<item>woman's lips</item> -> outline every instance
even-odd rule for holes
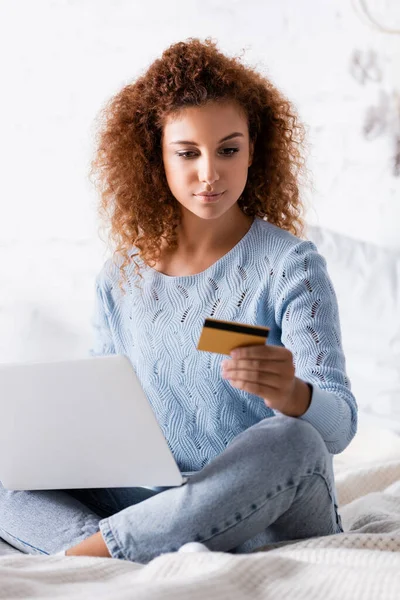
[[[209,195],[195,194],[196,198],[197,197],[202,201],[206,203],[213,202],[217,201],[224,193],[225,192],[222,192],[218,194]]]

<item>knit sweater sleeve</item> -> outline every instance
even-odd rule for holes
[[[93,315],[91,322],[93,334],[92,346],[89,350],[90,356],[102,356],[116,353],[110,325],[110,319],[113,303],[110,286],[102,271],[96,278],[95,285],[95,298]]]
[[[300,418],[312,424],[322,436],[330,453],[337,454],[343,451],[355,435],[357,427],[357,404],[350,387],[350,383],[345,371],[345,359],[342,347],[337,298],[326,268],[326,261],[318,252],[314,244],[309,241],[301,241],[290,249],[280,262],[275,281],[275,319],[281,330],[281,341],[292,353],[297,377],[311,384],[313,389],[311,403],[307,411]]]

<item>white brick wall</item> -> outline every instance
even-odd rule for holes
[[[394,128],[399,126],[390,110],[377,113],[387,115],[384,130],[376,139],[367,141],[362,132],[368,110],[388,98],[389,107],[394,90],[400,93],[400,36],[380,34],[359,18],[349,0],[245,0],[200,0],[144,2],[129,0],[23,0],[0,3],[0,50],[2,58],[2,92],[0,96],[1,154],[2,170],[0,236],[0,362],[82,356],[89,346],[93,279],[104,258],[103,247],[97,238],[94,206],[96,199],[86,177],[92,149],[91,125],[103,101],[147,67],[170,43],[192,36],[217,38],[222,51],[238,53],[245,47],[245,60],[264,69],[295,103],[308,126],[311,156],[309,160],[315,191],[307,196],[313,207],[308,209],[308,220],[353,236],[391,247],[400,247],[400,226],[399,177],[393,177]],[[363,64],[374,51],[381,81],[363,80],[363,69],[349,71],[357,51]],[[394,16],[395,1],[370,0],[371,6],[385,16],[384,7]]]

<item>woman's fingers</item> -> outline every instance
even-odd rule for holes
[[[257,382],[241,381],[234,380],[230,381],[231,385],[236,388],[258,396],[261,398],[269,405],[271,404],[274,408],[276,401],[279,401],[282,395],[282,391],[280,387],[274,387],[267,385],[263,385]]]
[[[237,371],[231,374],[223,375],[223,379],[228,379],[233,385],[237,385],[239,383],[257,384],[260,389],[268,387],[278,389],[282,386],[282,378],[279,374],[275,374],[271,373],[267,374],[264,373],[260,374],[254,371]]]
[[[284,347],[263,345],[238,348],[231,352],[232,359],[222,361],[222,377],[230,382],[233,387],[261,397],[268,407],[284,411],[293,396],[296,379],[292,352]]]
[[[251,360],[240,360],[233,359],[229,360],[222,361],[222,366],[223,372],[229,372],[229,373],[241,370],[277,374],[281,373],[285,366],[283,366],[281,362],[275,361],[259,360],[255,359]]]
[[[253,346],[243,347],[234,349],[230,354],[235,360],[242,359],[251,359],[284,362],[292,359],[292,355],[291,351],[284,347],[271,345],[257,345]]]

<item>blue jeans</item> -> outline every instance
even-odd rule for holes
[[[112,557],[144,563],[163,553],[177,551],[183,544],[193,541],[203,542],[210,550],[247,553],[268,544],[343,532],[337,509],[331,457],[320,435],[312,425],[299,419],[280,415],[265,419],[236,436],[223,452],[201,470],[191,474],[188,482],[182,486],[155,491],[144,488],[116,488],[38,491],[9,491],[0,486],[0,537],[23,552],[33,554],[50,554],[73,546],[100,530]]]

